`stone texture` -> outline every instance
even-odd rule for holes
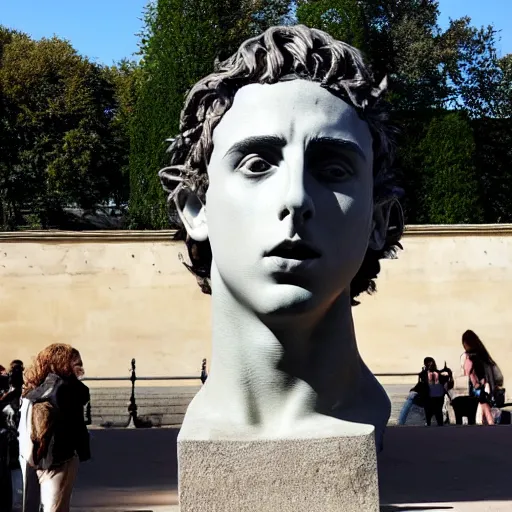
[[[374,436],[373,432],[369,434],[351,437],[266,441],[213,441],[179,440],[178,447],[180,512],[377,512],[379,508],[377,465]]]

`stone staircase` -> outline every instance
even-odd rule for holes
[[[200,386],[172,386],[156,387],[136,386],[135,393],[138,417],[144,425],[155,427],[180,427],[189,403],[200,388]],[[130,400],[131,388],[127,387],[98,388],[90,387],[92,426],[107,428],[122,428],[128,425],[130,418],[128,411]],[[388,425],[396,425],[400,411],[412,385],[413,384],[385,384],[384,387],[390,399],[392,407],[390,419]],[[408,417],[407,426],[424,426],[424,421],[423,409],[419,408],[413,408]],[[450,422],[455,423],[454,415],[450,413]],[[512,411],[511,407],[507,407],[503,410]],[[506,413],[510,416],[510,412]]]
[[[196,386],[182,386],[148,387],[138,386],[135,390],[135,395],[139,418],[154,427],[167,426],[180,426],[189,403],[200,387]],[[128,411],[131,389],[127,387],[119,388],[97,388],[91,387],[91,417],[93,426],[108,428],[123,427],[128,425],[130,419]],[[395,426],[402,406],[411,386],[399,384],[401,385],[386,385],[385,387],[392,404],[392,409],[389,424]],[[407,425],[424,425],[423,416],[412,410],[408,420]]]
[[[195,386],[142,387],[141,386],[135,389],[135,394],[138,417],[145,422],[149,422],[153,427],[168,426],[180,426],[189,403],[200,388]],[[90,387],[91,399],[91,413],[92,425],[99,427],[124,427],[128,425],[130,419],[128,409],[130,402],[131,388],[96,388]]]

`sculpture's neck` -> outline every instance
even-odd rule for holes
[[[211,393],[224,395],[230,407],[224,412],[238,417],[239,422],[264,425],[274,428],[277,422],[287,423],[315,412],[327,413],[333,406],[347,404],[352,397],[352,391],[359,382],[361,374],[361,363],[356,344],[349,295],[344,293],[322,315],[295,316],[287,321],[283,320],[278,323],[263,320],[239,303],[213,270],[212,321],[212,362],[207,386]]]

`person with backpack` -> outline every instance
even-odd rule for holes
[[[494,425],[495,423],[492,411],[492,407],[502,407],[504,400],[503,376],[499,368],[492,358],[482,342],[475,332],[471,330],[466,330],[462,336],[462,342],[465,352],[463,356],[463,363],[464,373],[468,378],[470,395],[474,396],[478,399],[482,412],[483,418],[488,425]]]
[[[32,367],[26,371],[19,426],[20,462],[23,475],[23,512],[38,512],[41,504],[45,512],[69,512],[73,487],[79,463],[90,459],[89,435],[84,416],[84,407],[89,401],[89,390],[80,380],[84,373],[82,360],[79,352],[68,344],[52,344],[38,354]]]

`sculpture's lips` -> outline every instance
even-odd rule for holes
[[[289,240],[285,240],[264,255],[267,257],[276,257],[286,259],[302,261],[320,258],[321,254],[317,249],[307,242],[300,240],[295,241]]]

